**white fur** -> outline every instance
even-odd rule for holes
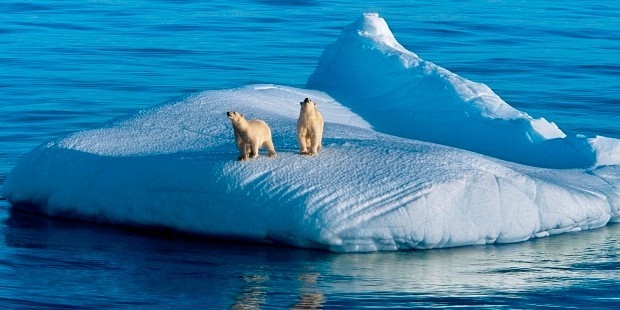
[[[316,107],[316,103],[307,98],[302,102],[300,102],[301,108],[297,124],[297,135],[300,148],[300,154],[315,156],[322,147],[322,140],[324,125],[323,117]]]
[[[276,157],[277,155],[273,144],[271,131],[267,123],[261,120],[246,120],[243,114],[236,112],[227,112],[227,116],[231,121],[233,126],[235,141],[240,153],[239,160],[245,160],[258,157],[258,152],[260,147],[264,146],[267,148],[269,157]]]

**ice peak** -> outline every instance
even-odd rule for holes
[[[357,31],[358,35],[371,38],[378,37],[386,37],[394,39],[393,35],[384,19],[379,17],[378,13],[365,13],[355,24]]]
[[[408,52],[401,44],[397,42],[386,21],[380,17],[378,13],[364,13],[355,23],[351,24],[349,29],[344,33],[351,33],[356,35],[361,38],[370,40],[376,44],[383,45],[387,47],[395,49],[401,52]]]

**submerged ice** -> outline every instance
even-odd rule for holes
[[[165,227],[205,236],[270,242],[347,252],[437,248],[479,244],[516,242],[557,233],[598,228],[612,221],[620,222],[618,140],[607,138],[567,137],[554,123],[534,118],[509,106],[483,84],[471,82],[420,58],[399,44],[378,14],[367,14],[344,29],[339,39],[325,50],[305,89],[274,85],[250,85],[241,88],[203,92],[176,103],[158,106],[99,128],[73,133],[40,146],[24,156],[6,180],[1,193],[15,206],[47,214],[115,224]],[[261,118],[270,124],[278,157],[237,162],[232,129],[225,113],[231,110],[241,111],[249,118]],[[300,101],[307,97],[317,102],[325,120],[324,147],[317,157],[299,156],[295,132]]]

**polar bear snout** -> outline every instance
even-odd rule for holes
[[[227,117],[232,120],[238,119],[243,117],[244,115],[238,112],[232,111],[230,111],[226,113]]]
[[[310,99],[309,98],[305,98],[304,101],[300,102],[300,105],[303,105],[305,103],[313,103],[315,105],[317,104]]]

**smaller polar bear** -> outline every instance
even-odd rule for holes
[[[297,133],[300,150],[300,155],[308,155],[315,156],[322,147],[322,140],[324,124],[323,117],[316,107],[316,103],[306,97],[303,102],[300,102],[301,108],[297,124]]]
[[[264,146],[267,148],[269,157],[276,157],[277,155],[274,148],[271,131],[267,123],[261,120],[246,120],[242,113],[231,111],[227,113],[227,117],[231,120],[234,132],[235,141],[240,153],[238,160],[242,161],[250,158],[254,158],[258,157],[258,152],[260,147]]]

